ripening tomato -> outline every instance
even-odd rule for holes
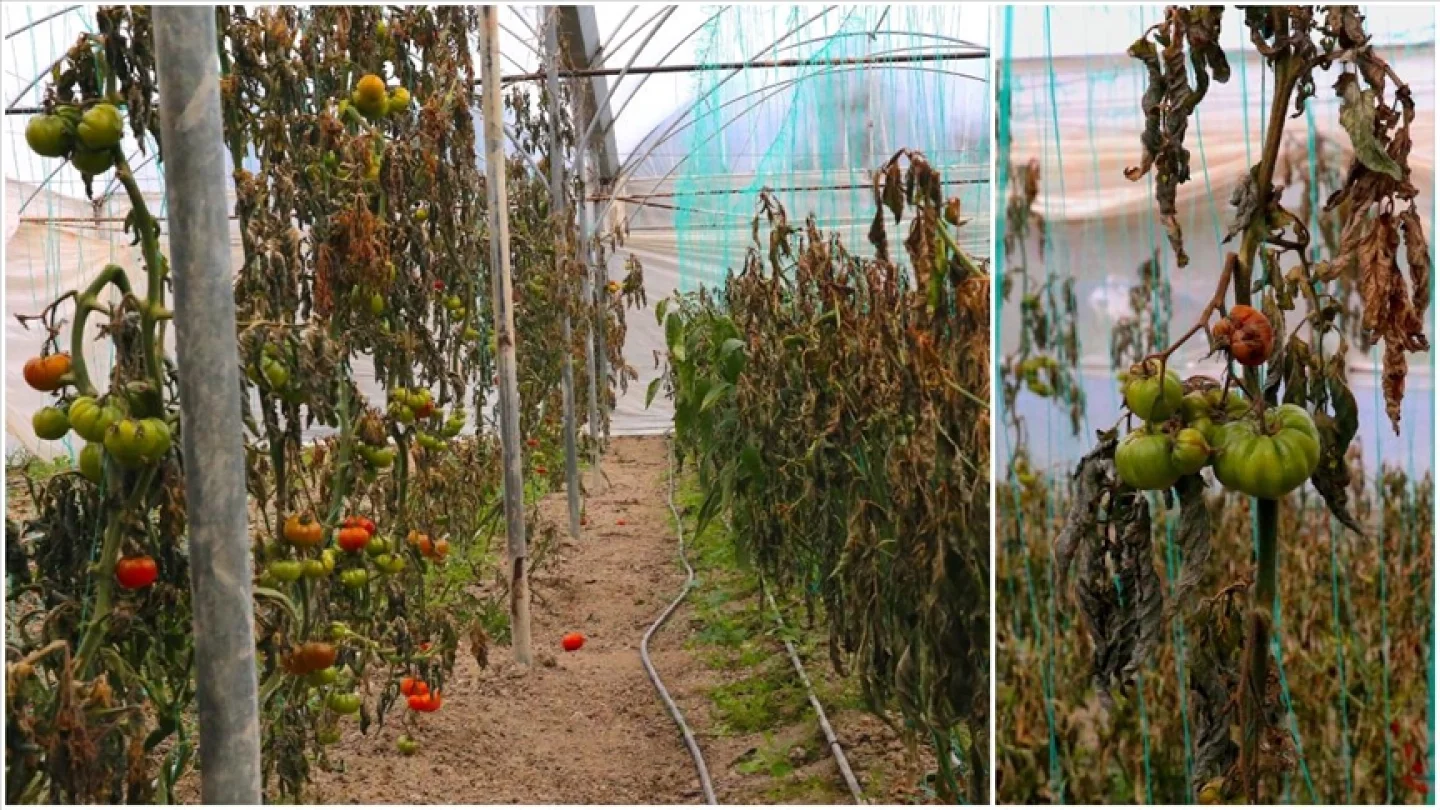
[[[355,526],[343,528],[338,532],[337,541],[340,548],[346,552],[357,553],[363,550],[371,539],[371,535],[362,527]]]
[[[448,555],[450,548],[450,542],[446,539],[441,539],[434,542],[434,550],[433,557],[437,560],[444,560]]]
[[[399,87],[390,92],[387,102],[387,114],[393,116],[408,110],[411,103],[411,96],[408,90],[403,87]]]
[[[375,74],[365,74],[357,83],[352,95],[351,100],[355,107],[368,118],[375,118],[385,113],[388,101],[385,81]]]
[[[1186,427],[1175,434],[1171,455],[1175,467],[1182,476],[1196,474],[1209,463],[1211,451],[1205,436],[1201,431]]]
[[[45,392],[54,391],[61,387],[63,378],[71,369],[71,356],[67,353],[61,352],[32,358],[25,363],[22,371],[25,381],[34,389]]]
[[[32,427],[37,437],[44,440],[57,440],[65,436],[70,430],[70,424],[66,411],[54,406],[48,406],[40,409],[32,415]]]
[[[562,647],[565,651],[570,652],[579,650],[585,643],[585,638],[580,632],[571,632],[566,634],[562,638]]]
[[[1122,376],[1122,395],[1128,408],[1138,417],[1147,421],[1162,421],[1179,409],[1184,394],[1179,375],[1167,368],[1162,382],[1159,373],[1159,360],[1152,360],[1145,364],[1137,364],[1131,367],[1128,373]]]
[[[115,576],[121,587],[131,591],[147,587],[155,582],[158,576],[158,567],[154,559],[147,555],[123,558],[117,561],[115,567]]]
[[[1214,464],[1216,478],[1225,486],[1256,498],[1276,499],[1295,489],[1311,476],[1319,462],[1321,450],[1318,432],[1310,415],[1300,406],[1287,403],[1266,411],[1263,427],[1253,415],[1219,426],[1215,431],[1217,455]]]
[[[103,442],[109,425],[125,417],[120,409],[110,404],[102,405],[93,397],[81,396],[71,402],[68,413],[68,421],[78,435],[90,442]]]
[[[301,547],[312,547],[322,542],[324,531],[323,526],[310,515],[292,515],[286,521],[283,528],[283,535],[285,540],[293,545]]]
[[[1237,304],[1231,310],[1228,316],[1222,319],[1212,330],[1213,335],[1227,343],[1232,357],[1243,366],[1254,367],[1264,364],[1268,360],[1274,344],[1273,328],[1268,318],[1261,312],[1247,305]]]
[[[331,643],[311,641],[300,645],[291,650],[289,654],[283,658],[282,663],[289,673],[299,676],[304,676],[319,670],[334,666],[337,654],[336,648]]]

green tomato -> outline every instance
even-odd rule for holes
[[[1162,382],[1158,374],[1158,361],[1152,361],[1146,366],[1137,365],[1132,367],[1129,374],[1123,379],[1121,392],[1127,407],[1138,417],[1147,421],[1162,421],[1180,409],[1183,397],[1183,389],[1179,376],[1172,370],[1167,369]]]
[[[362,444],[359,448],[360,456],[372,467],[383,469],[392,466],[395,456],[395,449],[388,447],[377,448]]]
[[[462,340],[469,342],[473,342],[479,339],[480,333],[475,328],[467,327],[462,331],[461,336]]]
[[[279,560],[269,563],[266,572],[278,582],[291,583],[300,579],[303,574],[303,567],[299,561],[291,560]]]
[[[84,175],[96,176],[112,168],[113,163],[113,149],[95,150],[87,149],[83,147],[77,147],[71,154],[71,164]]]
[[[377,292],[371,295],[369,302],[369,308],[372,315],[377,317],[384,314],[386,302],[384,296]]]
[[[306,682],[312,686],[318,687],[328,685],[334,683],[338,676],[338,672],[335,667],[331,666],[308,673],[305,677]]]
[[[1172,460],[1172,440],[1168,435],[1142,427],[1133,431],[1122,439],[1115,453],[1115,461],[1117,472],[1122,481],[1133,488],[1143,490],[1163,490],[1173,486],[1180,476]]]
[[[26,127],[25,134],[27,143],[34,152],[40,156],[54,158],[64,157],[73,147],[74,135],[68,123],[60,115],[40,114],[32,117]]]
[[[405,756],[412,756],[418,752],[420,746],[418,742],[406,735],[402,735],[397,740],[396,744],[398,752]]]
[[[165,420],[157,418],[149,418],[140,420],[142,428],[144,428],[145,448],[142,454],[142,460],[147,464],[156,463],[168,453],[172,446],[173,441],[169,425]]]
[[[415,420],[415,416],[414,412],[408,405],[392,403],[389,409],[392,417],[398,422],[402,424],[412,424]]]
[[[328,707],[334,712],[341,715],[351,715],[359,712],[361,707],[361,697],[357,694],[332,693],[327,702]]]
[[[369,579],[369,575],[368,571],[362,568],[357,568],[353,569],[349,569],[341,573],[341,582],[345,587],[358,590],[364,588],[368,583]]]
[[[350,635],[350,631],[348,627],[345,623],[338,621],[332,621],[328,629],[330,638],[335,641],[341,641]]]
[[[306,579],[319,579],[325,577],[328,573],[322,560],[318,559],[308,559],[301,562],[303,575]]]
[[[1266,411],[1264,427],[1252,415],[1217,427],[1215,431],[1216,458],[1214,464],[1216,478],[1226,487],[1257,498],[1276,499],[1299,487],[1311,476],[1319,462],[1321,452],[1319,434],[1310,415],[1301,406],[1284,404]]]
[[[107,430],[111,424],[124,418],[124,414],[117,408],[111,405],[102,405],[95,398],[82,396],[73,400],[69,408],[68,421],[78,435],[90,442],[103,442]]]
[[[32,417],[32,427],[37,437],[44,440],[57,440],[65,436],[70,431],[70,424],[66,411],[54,406],[47,406],[35,412]]]
[[[1205,435],[1199,430],[1192,428],[1184,428],[1175,435],[1172,450],[1172,462],[1181,475],[1192,475],[1197,473],[1209,462],[1210,448]]]
[[[267,382],[272,389],[279,390],[286,388],[290,379],[290,373],[287,367],[278,361],[267,357],[262,360],[261,370]]]
[[[108,150],[118,145],[122,141],[124,123],[119,111],[114,105],[103,103],[94,106],[85,111],[77,127],[76,133],[80,142],[84,147],[95,150]]]
[[[368,556],[372,558],[377,558],[382,555],[387,554],[390,550],[390,545],[385,538],[375,535],[370,538],[365,547],[365,551]]]
[[[326,549],[321,553],[320,562],[325,574],[332,573],[336,566],[336,556],[333,549]]]
[[[87,479],[96,484],[102,483],[103,475],[103,466],[104,450],[102,444],[95,442],[88,442],[82,450],[79,456],[79,468],[82,475]]]
[[[144,457],[151,444],[141,420],[125,418],[110,425],[105,433],[104,446],[107,453],[123,467],[132,468],[141,466],[145,463]]]

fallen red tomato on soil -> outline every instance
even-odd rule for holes
[[[562,639],[562,648],[568,652],[573,652],[578,650],[585,644],[585,637],[580,633],[576,632],[572,632],[566,634]]]
[[[626,525],[626,521],[623,517],[619,519],[617,519],[616,524],[618,526],[622,526]]]

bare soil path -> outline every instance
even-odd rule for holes
[[[549,523],[562,539],[552,564],[533,576],[533,639],[537,662],[528,672],[514,663],[509,648],[493,647],[484,671],[463,647],[441,711],[424,717],[410,733],[422,746],[419,754],[406,758],[396,753],[400,711],[384,728],[364,736],[352,725],[332,750],[343,771],[311,771],[316,781],[306,800],[319,803],[411,804],[432,803],[578,803],[703,804],[695,768],[675,726],[646,677],[639,658],[639,640],[648,625],[678,593],[684,581],[666,497],[666,440],[658,438],[614,439],[602,465],[609,484],[586,501],[588,524],[578,545],[566,538],[564,492],[549,495],[541,504],[542,524]],[[711,698],[716,689],[754,673],[717,668],[706,644],[696,640],[705,624],[687,602],[651,642],[651,659],[700,740],[721,803],[850,803],[833,762],[816,740],[813,717],[790,716],[764,732],[740,733],[727,729]],[[915,801],[912,785],[919,774],[890,731],[864,711],[837,708],[831,717],[872,802]],[[783,783],[744,765],[777,746],[780,758],[791,752],[795,771]],[[567,654],[560,649],[561,636],[574,630],[588,637],[583,650]],[[821,683],[828,677],[817,664],[809,673]]]

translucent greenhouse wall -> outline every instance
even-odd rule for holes
[[[834,63],[862,58],[974,53],[988,47],[988,16],[984,7],[951,4],[935,6],[731,6],[715,12],[694,37],[696,63],[708,65],[752,61],[802,60],[807,66],[708,70],[693,73],[691,95],[632,150],[627,162],[634,172],[615,186],[616,204],[596,206],[630,229],[627,244],[611,262],[612,277],[620,272],[624,257],[632,252],[643,262],[651,303],[673,291],[688,292],[722,283],[726,273],[742,269],[760,190],[769,188],[796,225],[812,214],[823,231],[839,233],[851,253],[871,255],[866,236],[874,211],[872,173],[902,147],[922,152],[945,177],[947,195],[960,198],[963,216],[971,219],[956,240],[976,256],[989,258],[990,153],[988,59],[973,59],[863,65]],[[664,348],[663,335],[652,316],[631,317],[625,355],[641,378],[618,403],[614,420],[651,433],[667,430],[671,419],[666,401],[644,408],[645,385],[658,374],[653,353]],[[888,223],[893,238],[909,225]]]

